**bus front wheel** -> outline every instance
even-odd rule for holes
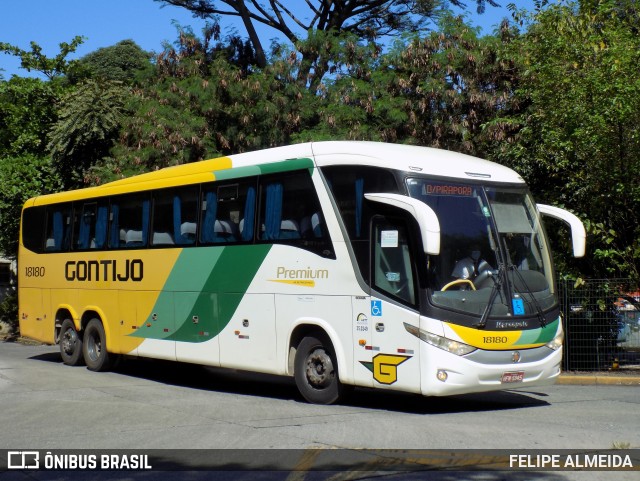
[[[331,404],[338,400],[342,391],[342,386],[339,380],[337,364],[334,352],[330,342],[321,336],[313,336],[304,337],[297,347],[294,364],[294,377],[298,390],[307,401],[317,404]]]
[[[83,364],[83,343],[80,334],[78,333],[72,320],[67,318],[63,321],[60,332],[59,341],[60,353],[64,364],[71,366],[78,366]]]
[[[106,336],[102,322],[98,319],[92,319],[87,325],[84,331],[83,348],[84,359],[88,369],[95,372],[107,371],[111,368],[113,360],[113,355],[108,352],[106,348]]]

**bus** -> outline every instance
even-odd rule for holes
[[[459,153],[422,147],[371,142],[331,141],[293,145],[175,166],[89,188],[28,199],[22,213],[19,252],[19,316],[21,335],[59,346],[63,362],[97,371],[109,370],[120,356],[146,357],[293,377],[300,394],[310,403],[333,404],[348,387],[380,388],[436,396],[530,387],[554,383],[561,369],[563,329],[555,286],[551,252],[541,221],[541,213],[563,220],[570,225],[575,256],[585,255],[585,231],[578,217],[560,208],[535,204],[521,176],[506,167]]]

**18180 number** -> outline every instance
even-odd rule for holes
[[[25,267],[25,273],[26,277],[44,277],[45,275],[45,267],[43,266],[29,266]]]

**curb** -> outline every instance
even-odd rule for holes
[[[587,375],[561,374],[557,379],[556,384],[561,385],[608,385],[631,386],[640,386],[640,376],[636,375]]]

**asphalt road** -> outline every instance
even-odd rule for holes
[[[289,379],[166,362],[127,359],[112,373],[93,373],[82,367],[69,367],[62,364],[56,347],[0,342],[0,411],[2,418],[0,449],[94,449],[307,449],[317,448],[428,449],[542,449],[603,450],[619,446],[640,448],[640,388],[636,386],[592,386],[558,385],[529,392],[515,391],[436,398],[358,389],[343,403],[331,406],[316,406],[304,402]],[[492,476],[430,474],[430,479],[509,479],[517,481],[528,479],[602,479],[603,472],[503,473]],[[294,476],[278,474],[274,479],[304,480],[321,479],[318,474],[297,471]],[[0,474],[1,481],[31,479],[34,473],[5,472]],[[638,479],[638,471],[606,473],[606,479]],[[117,472],[95,473],[94,479],[120,479]],[[387,474],[384,479],[409,479],[407,474]],[[236,479],[236,475],[228,473],[221,479]],[[41,475],[35,479],[63,479]],[[338,479],[362,479],[351,476]]]

